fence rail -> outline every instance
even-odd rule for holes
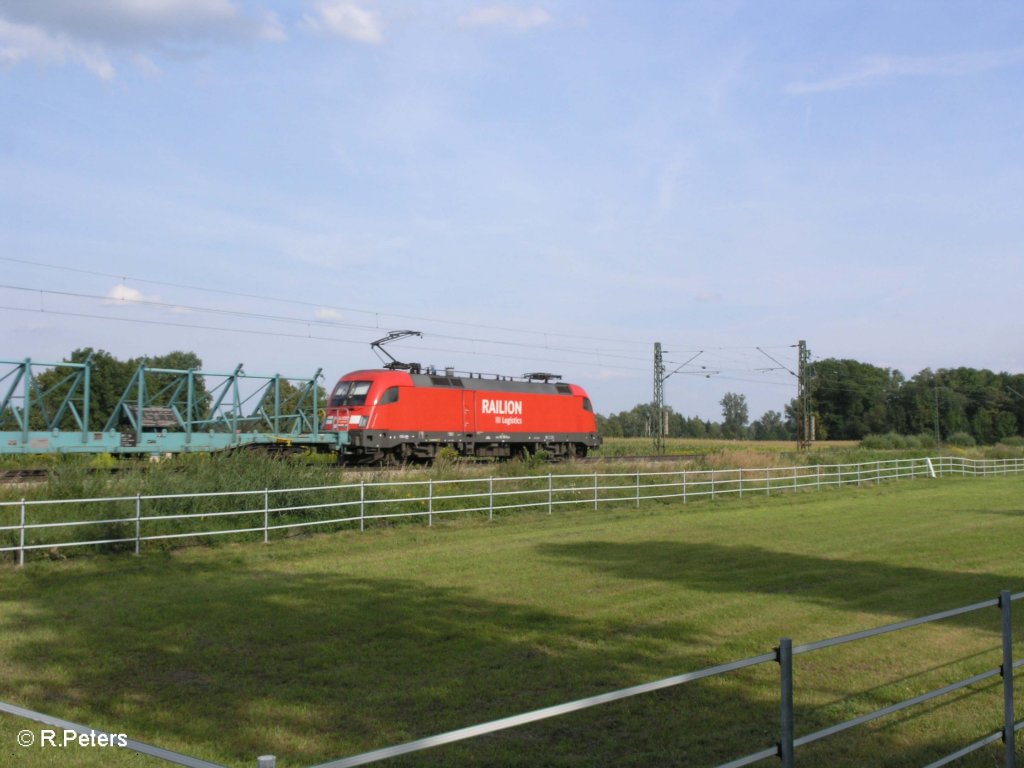
[[[523,510],[553,511],[566,507],[588,508],[676,499],[685,504],[692,500],[824,489],[847,485],[864,485],[925,477],[1006,475],[1024,473],[1024,459],[973,460],[956,457],[926,457],[847,464],[705,470],[573,474],[368,482],[298,488],[91,498],[0,502],[0,552],[15,553],[19,565],[24,565],[28,552],[78,547],[97,547],[140,554],[143,542],[165,542],[223,536],[244,536],[269,542],[272,533],[357,526],[364,531],[367,524],[418,518],[432,526],[436,518],[462,514],[493,515]]]
[[[802,645],[793,645],[791,638],[782,638],[778,647],[767,653],[607,693],[460,729],[401,744],[319,764],[312,768],[353,768],[565,715],[574,712],[772,662],[779,665],[779,740],[770,746],[721,764],[716,768],[739,768],[774,758],[780,759],[783,768],[794,768],[798,748],[997,677],[1002,678],[1003,696],[1000,728],[970,744],[929,764],[926,768],[940,768],[1000,740],[1005,744],[1003,765],[1007,768],[1015,768],[1016,732],[1024,728],[1024,721],[1016,721],[1014,706],[1014,670],[1024,665],[1024,660],[1013,660],[1012,602],[1024,598],[1024,592],[1015,594],[1003,590],[997,598],[921,617]],[[798,656],[986,609],[999,608],[1001,620],[1001,663],[996,667],[845,721],[797,737],[794,713],[794,659]]]
[[[1003,766],[1016,768],[1016,733],[1024,728],[1024,721],[1016,721],[1014,694],[1014,673],[1024,662],[1013,658],[1012,602],[1024,598],[1024,592],[1013,594],[1004,589],[997,598],[916,618],[814,642],[794,645],[791,638],[782,638],[778,646],[769,652],[658,680],[447,732],[319,764],[311,768],[352,768],[471,739],[562,716],[575,712],[773,662],[778,664],[779,739],[765,748],[721,764],[716,768],[740,768],[774,758],[780,759],[783,768],[793,768],[796,764],[796,749],[887,716],[999,677],[1003,691],[1000,727],[971,743],[928,764],[925,768],[940,768],[998,741],[1004,744]],[[995,667],[845,721],[797,737],[794,711],[794,661],[799,656],[996,607],[1000,612],[1001,663]],[[223,768],[218,764],[137,741],[124,735],[124,741],[117,745],[169,762],[193,768]],[[112,734],[0,701],[0,712],[84,734]],[[258,768],[274,768],[277,759],[270,754],[257,758]]]

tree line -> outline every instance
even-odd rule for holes
[[[1024,374],[994,373],[989,370],[963,367],[937,370],[925,369],[908,379],[896,369],[882,368],[856,360],[828,358],[807,365],[807,373],[815,439],[860,440],[873,435],[923,435],[936,442],[991,444],[1024,438]],[[793,398],[781,412],[770,410],[751,423],[745,395],[729,392],[721,399],[722,417],[719,421],[684,416],[667,407],[664,417],[667,437],[716,438],[740,438],[760,440],[796,440],[798,401]],[[656,422],[654,405],[649,403],[607,416],[598,416],[599,431],[605,436],[639,437],[652,435]]]

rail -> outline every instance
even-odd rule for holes
[[[784,768],[796,766],[796,749],[870,722],[996,678],[1001,678],[1002,696],[1001,726],[971,743],[928,764],[925,768],[940,768],[998,741],[1004,744],[1003,766],[1015,768],[1016,733],[1024,727],[1024,721],[1016,721],[1014,697],[1014,671],[1024,665],[1024,660],[1013,659],[1012,603],[1024,597],[1024,592],[1013,594],[1005,589],[996,598],[924,616],[818,641],[794,645],[791,638],[783,637],[775,649],[761,654],[666,678],[552,706],[318,764],[311,768],[354,768],[562,716],[571,713],[773,662],[779,665],[778,689],[779,711],[778,740],[762,749],[720,764],[716,768],[739,768],[777,757]],[[794,665],[795,657],[991,608],[998,608],[1000,613],[1000,663],[996,666],[862,715],[798,736],[794,707]],[[109,743],[169,762],[194,768],[223,768],[218,764],[147,744],[120,734],[122,741]],[[77,734],[103,735],[113,738],[119,736],[0,701],[0,712],[65,729]],[[266,755],[257,758],[257,768],[275,768],[276,756]]]
[[[973,460],[956,457],[928,457],[847,464],[705,470],[572,474],[367,482],[299,488],[62,499],[27,499],[0,503],[0,553],[14,553],[18,564],[24,566],[28,554],[38,551],[82,547],[141,554],[144,542],[168,543],[222,536],[246,537],[269,542],[272,536],[314,529],[337,529],[405,519],[422,519],[431,527],[438,517],[472,514],[493,516],[520,510],[547,511],[568,507],[599,509],[603,505],[639,505],[650,501],[715,499],[730,496],[770,495],[801,490],[818,490],[851,485],[875,485],[890,481],[951,476],[985,477],[1024,473],[1024,458]]]

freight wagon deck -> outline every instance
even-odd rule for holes
[[[91,406],[92,358],[82,363],[41,363],[30,360],[0,362],[0,454],[86,453],[149,454],[221,451],[256,446],[277,450],[303,447],[319,451],[341,452],[348,443],[348,433],[321,431],[320,424],[322,414],[317,389],[321,371],[310,378],[247,375],[240,364],[232,373],[138,367],[102,429],[92,429]]]

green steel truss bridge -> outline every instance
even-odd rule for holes
[[[348,433],[320,431],[322,403],[318,402],[318,385],[322,368],[310,378],[248,375],[239,364],[231,373],[155,368],[139,364],[107,422],[98,430],[90,411],[93,372],[91,358],[82,363],[19,361],[0,361],[0,454],[84,453],[151,454],[220,451],[255,446],[278,449],[306,447],[320,451],[344,451]]]

